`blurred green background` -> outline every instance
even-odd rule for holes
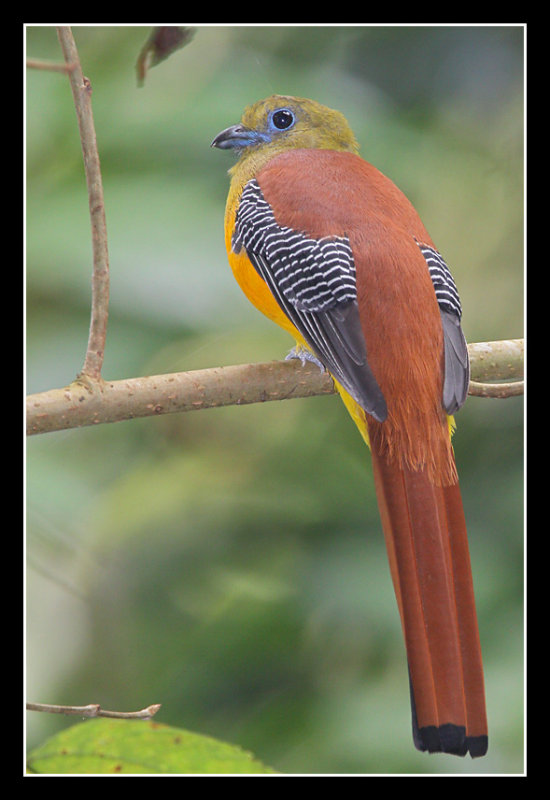
[[[27,452],[27,693],[30,701],[101,705],[124,711],[162,702],[157,719],[241,745],[285,773],[515,773],[523,771],[523,401],[470,398],[458,417],[455,445],[468,521],[486,675],[490,736],[489,756],[475,761],[417,753],[411,741],[407,666],[376,505],[368,453],[337,396],[146,419],[31,437]],[[73,27],[83,69],[93,85],[93,107],[103,175],[111,262],[111,304],[103,377],[110,379],[283,358],[293,342],[249,305],[232,278],[223,245],[223,215],[232,155],[209,148],[214,135],[239,119],[244,106],[273,92],[311,97],[346,114],[363,153],[410,197],[453,272],[464,306],[463,327],[470,342],[523,336],[523,29],[519,27],[237,27],[199,26],[191,44],[151,71],[143,88],[136,88],[135,63],[149,27]],[[83,364],[89,324],[91,250],[86,190],[76,120],[68,80],[61,74],[28,69],[26,102],[27,186],[27,390],[35,392],[69,384]],[[27,57],[62,60],[54,26],[27,27]],[[31,747],[75,719],[28,714],[28,743]]]

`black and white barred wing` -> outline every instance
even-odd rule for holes
[[[334,377],[366,411],[381,422],[387,417],[387,410],[385,400],[368,364],[366,348],[358,311],[354,260],[347,237],[327,237],[316,239],[278,224],[256,181],[252,180],[244,188],[237,213],[232,245],[234,252],[238,253],[243,248],[257,271],[269,287],[279,305],[301,334],[315,355]]]
[[[470,376],[468,351],[466,341],[460,324],[462,313],[461,305],[457,289],[450,271],[440,253],[433,248],[419,243],[420,248],[426,260],[440,310],[444,334],[445,364],[443,395],[443,406],[449,415],[459,410],[466,400]]]

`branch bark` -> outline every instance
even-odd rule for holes
[[[99,381],[104,357],[108,313],[109,291],[109,265],[106,222],[101,172],[92,110],[91,97],[92,91],[90,81],[83,75],[75,42],[70,27],[61,26],[56,29],[63,53],[73,96],[80,134],[88,192],[92,237],[93,264],[92,283],[92,304],[89,336],[85,359],[81,375]]]
[[[313,364],[294,360],[231,366],[113,381],[94,381],[78,379],[67,387],[30,395],[27,399],[27,431],[29,435],[96,424],[223,406],[289,399],[335,393],[334,385],[329,373],[323,373]],[[472,377],[477,381],[485,381],[521,379],[523,372],[523,339],[469,344]],[[514,392],[522,391],[522,383],[514,383]],[[496,387],[500,384],[482,384]]]

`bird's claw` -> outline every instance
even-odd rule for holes
[[[311,362],[317,365],[321,372],[325,372],[326,371],[325,367],[311,351],[301,345],[296,345],[288,354],[285,358],[285,360],[298,359],[301,361],[302,366],[304,366],[306,362]]]

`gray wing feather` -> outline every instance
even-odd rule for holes
[[[456,315],[440,309],[443,327],[444,338],[445,364],[443,394],[443,405],[447,413],[451,415],[457,412],[465,402],[468,390],[470,373],[468,352],[465,338],[460,325],[460,321]]]

